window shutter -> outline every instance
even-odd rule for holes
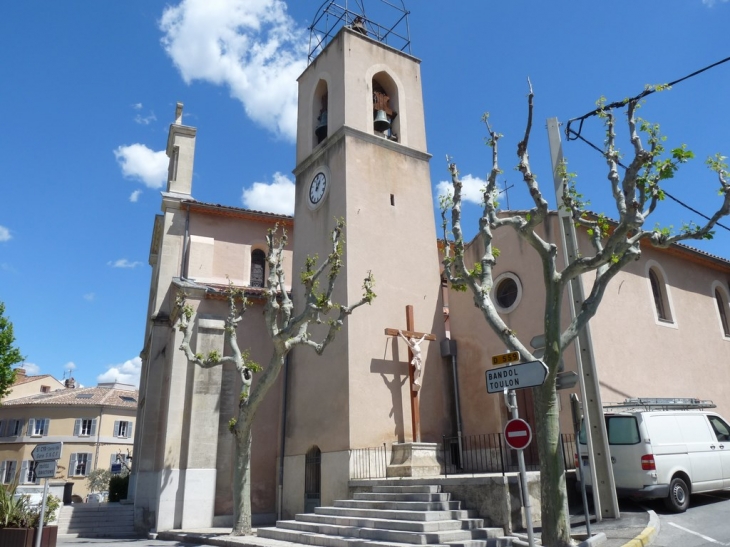
[[[134,423],[130,421],[128,422],[127,433],[127,438],[132,438],[133,424]]]
[[[116,453],[112,453],[110,459],[110,466],[116,463],[117,458],[117,454]]]
[[[88,476],[89,473],[91,469],[92,463],[92,453],[87,453],[86,456],[87,456],[85,469],[84,472],[84,476]]]
[[[114,422],[114,431],[113,436],[115,437],[119,437],[120,420],[119,422],[118,420]]]
[[[5,424],[5,420],[0,420],[0,437],[3,437],[4,435]]]
[[[81,427],[81,419],[76,419],[75,422],[74,426],[74,430],[73,434],[74,436],[78,436],[80,435]]]
[[[16,420],[12,421],[15,423],[15,428],[13,432],[13,436],[22,436],[23,434],[24,420],[20,419],[21,420]]]
[[[27,436],[30,436],[34,434],[35,423],[35,419],[30,418],[28,421]]]
[[[42,436],[47,436],[49,431],[50,421],[50,419],[46,418],[42,420]]]
[[[77,461],[77,455],[76,453],[72,453],[70,457],[70,461],[68,473],[68,476],[71,477],[75,476]]]
[[[10,472],[11,484],[14,480],[15,482],[15,477],[17,466],[17,462],[15,461],[10,461],[9,464],[10,468]]]
[[[21,474],[19,483],[21,484],[25,484],[29,482],[28,479],[28,465],[29,461],[28,460],[24,460],[23,462],[22,460],[21,470]]]
[[[5,471],[8,463],[9,463],[6,459],[6,461],[3,461],[0,465],[0,483],[5,483]]]
[[[97,425],[97,419],[93,419],[91,425],[91,429],[90,434],[91,436],[95,436],[96,435]]]

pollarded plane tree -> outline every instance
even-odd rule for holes
[[[332,296],[342,264],[344,221],[338,220],[332,234],[332,251],[319,265],[317,256],[307,258],[300,280],[305,289],[306,300],[302,309],[296,314],[293,302],[286,290],[286,281],[283,266],[286,233],[277,239],[277,228],[269,230],[267,236],[269,272],[264,293],[265,301],[264,318],[274,349],[267,365],[261,366],[252,360],[247,350],[241,350],[237,341],[236,327],[250,304],[241,289],[230,285],[226,291],[229,308],[224,331],[224,344],[229,354],[224,356],[214,351],[205,356],[193,351],[190,344],[193,332],[194,308],[186,302],[183,293],[178,296],[177,302],[180,312],[179,328],[184,334],[181,346],[188,360],[204,369],[232,362],[240,375],[242,386],[238,404],[238,414],[229,421],[229,428],[235,439],[234,478],[233,482],[234,520],[232,535],[247,535],[251,533],[250,473],[252,437],[251,430],[257,409],[276,380],[291,349],[298,345],[308,346],[321,356],[349,315],[358,307],[372,302],[376,295],[373,291],[374,280],[370,271],[364,280],[362,299],[349,306],[332,302]],[[326,323],[326,333],[320,342],[310,338],[309,327]],[[262,373],[253,384],[253,373]]]
[[[531,352],[499,315],[492,300],[493,272],[499,253],[493,246],[494,232],[500,229],[512,229],[535,250],[541,261],[545,288],[544,317],[545,351],[543,359],[549,370],[545,383],[535,390],[536,435],[540,460],[542,541],[544,545],[561,546],[570,544],[563,461],[559,444],[559,410],[556,389],[556,377],[562,354],[597,311],[610,280],[630,262],[639,258],[641,241],[646,241],[657,247],[667,247],[682,240],[712,238],[712,229],[719,219],[730,212],[730,188],[726,158],[718,155],[707,160],[707,166],[718,175],[722,204],[704,226],[686,225],[677,234],[665,229],[645,229],[646,222],[664,198],[662,184],[673,176],[681,164],[692,158],[694,154],[684,146],[666,151],[658,126],[637,117],[638,98],[624,101],[632,159],[621,176],[619,172],[619,150],[616,144],[617,105],[606,106],[602,99],[598,104],[598,115],[604,120],[606,138],[603,154],[608,166],[608,178],[615,206],[616,220],[590,213],[576,188],[574,175],[568,172],[565,161],[559,167],[563,190],[560,206],[569,212],[577,228],[585,230],[593,249],[592,255],[579,255],[560,270],[558,266],[558,247],[538,234],[538,228],[548,219],[548,205],[530,165],[528,152],[533,116],[533,92],[530,84],[527,121],[524,137],[517,145],[518,169],[532,199],[533,207],[527,212],[497,211],[497,178],[501,172],[498,161],[498,143],[502,135],[493,130],[486,113],[483,118],[488,132],[487,144],[491,149],[491,167],[483,193],[483,209],[477,237],[483,242],[484,252],[470,270],[465,261],[465,246],[461,222],[462,186],[456,164],[448,163],[454,196],[442,198],[442,217],[445,240],[448,235],[448,211],[451,215],[452,245],[445,245],[444,271],[452,287],[458,290],[471,290],[476,305],[482,312],[487,322],[508,349],[519,352],[523,361],[535,360]],[[561,328],[561,304],[570,281],[588,272],[595,272],[593,286],[576,315],[565,329]]]

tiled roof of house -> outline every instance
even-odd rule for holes
[[[3,402],[3,406],[29,406],[33,405],[54,406],[109,406],[127,408],[136,408],[139,395],[137,390],[129,389],[122,389],[111,387],[98,386],[89,388],[70,388],[59,390],[49,393],[42,393]]]
[[[16,374],[15,380],[12,385],[15,386],[25,384],[32,381],[39,380],[45,378],[51,377],[52,376],[47,374],[43,375],[28,376],[24,374]]]

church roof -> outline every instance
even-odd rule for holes
[[[230,206],[203,202],[195,200],[183,200],[182,203],[186,205],[191,211],[196,211],[248,219],[267,222],[277,222],[288,225],[293,225],[293,217],[289,215],[285,215]]]

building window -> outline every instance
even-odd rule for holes
[[[380,72],[373,77],[372,84],[373,120],[373,126],[374,134],[396,142],[399,141],[398,99],[397,86],[390,76],[385,72]]]
[[[6,421],[0,422],[0,437],[16,437],[21,435],[24,423],[23,420],[12,419]]]
[[[662,322],[673,323],[669,304],[667,296],[666,286],[663,278],[656,268],[650,268],[648,272],[657,319]]]
[[[725,337],[730,337],[730,324],[728,319],[729,313],[728,299],[726,294],[719,287],[715,287],[715,297],[720,319],[722,330]]]
[[[74,436],[79,436],[83,437],[96,435],[97,419],[76,419],[74,429]]]
[[[317,85],[314,97],[315,132],[315,146],[323,141],[329,135],[328,126],[328,99],[327,82],[324,80],[320,80]]]
[[[264,287],[265,266],[266,260],[266,256],[263,250],[255,249],[251,254],[251,262],[250,285],[252,287]]]
[[[114,436],[121,438],[132,438],[133,423],[130,421],[115,421],[114,426]]]
[[[50,393],[50,386],[45,385],[41,385],[40,389],[41,393]]]
[[[71,455],[69,469],[69,476],[76,477],[82,477],[87,476],[90,469],[91,459],[91,453],[73,453]]]
[[[0,467],[0,477],[2,480],[2,484],[10,484],[14,482],[17,463],[16,461],[5,460]]]
[[[28,424],[28,434],[35,437],[40,436],[47,436],[48,434],[49,424],[50,420],[42,418],[30,418]]]
[[[492,292],[492,298],[499,313],[508,313],[514,310],[520,302],[522,294],[522,288],[520,280],[514,273],[506,272],[496,278]]]
[[[40,482],[36,475],[36,468],[37,462],[30,460],[26,460],[22,462],[21,471],[20,484],[37,484]]]

